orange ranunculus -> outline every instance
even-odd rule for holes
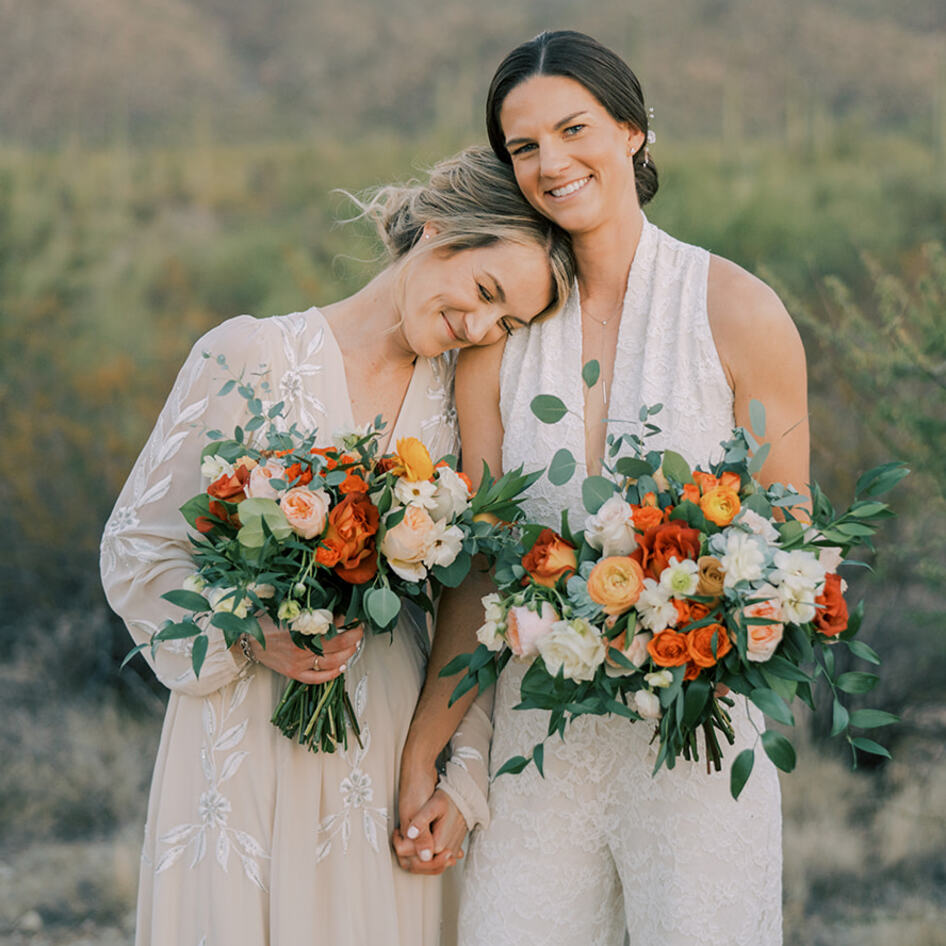
[[[251,471],[245,466],[237,466],[233,475],[229,475],[224,473],[207,488],[207,493],[212,497],[234,503],[238,503],[246,498],[244,490]]]
[[[377,561],[373,536],[378,532],[379,520],[378,510],[363,493],[349,493],[329,512],[327,529],[317,552],[317,561],[334,568],[339,577],[353,584],[361,584],[371,579],[377,571]]]
[[[429,453],[425,445],[415,437],[407,437],[397,440],[397,455],[398,461],[393,470],[398,476],[402,476],[409,482],[428,480],[432,477],[434,467]]]
[[[241,525],[237,511],[229,514],[223,503],[211,500],[209,504],[209,510],[210,514],[225,523],[237,528]],[[195,528],[203,534],[208,533],[217,527],[218,523],[205,516],[200,516],[195,519]]]
[[[657,496],[652,490],[643,496],[641,500],[641,506],[654,507],[659,507]]]
[[[702,670],[700,666],[691,660],[687,664],[683,679],[685,683],[698,677]]]
[[[312,480],[313,476],[310,468],[303,470],[301,463],[297,462],[286,468],[284,479],[288,484],[292,484],[296,486],[304,486],[309,484]]]
[[[728,526],[740,511],[741,505],[737,492],[727,487],[717,486],[705,492],[700,502],[700,508],[707,519],[721,527]]]
[[[522,565],[535,582],[546,587],[553,587],[560,578],[574,573],[577,568],[576,549],[551,529],[546,528],[542,530],[532,548],[522,559]]]
[[[684,665],[689,659],[689,653],[687,647],[687,635],[671,630],[665,630],[654,635],[647,645],[647,650],[655,664],[662,667],[670,667]]]
[[[641,536],[637,537],[638,547],[631,556],[639,561],[646,575],[658,580],[662,571],[668,566],[670,558],[674,557],[681,562],[686,559],[697,559],[700,552],[700,533],[679,520],[675,520],[650,528]]]
[[[676,627],[682,630],[686,625],[701,620],[709,614],[710,608],[702,602],[690,601],[686,599],[674,598],[670,600],[678,612],[678,619]]]
[[[817,610],[814,622],[815,628],[822,634],[826,636],[835,636],[843,632],[847,627],[849,618],[848,609],[841,588],[841,577],[835,573],[829,573],[826,577],[823,591],[815,600]]]
[[[378,458],[375,462],[375,468],[377,473],[382,475],[392,470],[398,465],[399,461],[398,456],[389,454]]]
[[[325,476],[327,472],[334,470],[338,466],[337,455],[337,450],[333,447],[324,448],[316,447],[311,448],[310,453],[321,457],[323,461],[322,465],[319,471],[319,475]]]
[[[702,556],[698,559],[699,577],[696,593],[701,596],[718,597],[723,593],[725,577],[725,572],[719,559],[713,556]]]
[[[472,482],[468,476],[465,473],[457,471],[457,476],[463,481],[467,488],[468,494],[471,496],[475,493]]]
[[[687,483],[682,486],[681,501],[690,501],[697,505],[700,503],[700,491],[698,486],[692,483]]]
[[[719,478],[719,485],[733,490],[738,493],[741,488],[741,479],[739,474],[729,471],[721,474]]]
[[[609,615],[619,615],[629,610],[637,601],[644,587],[644,575],[640,564],[628,556],[610,556],[600,560],[593,568],[588,578],[587,587],[588,594],[591,599],[602,606],[605,613]]]
[[[701,494],[704,495],[710,490],[719,485],[719,481],[715,475],[697,470],[692,473],[693,478],[699,489]]]
[[[337,487],[342,494],[353,493],[366,493],[368,489],[368,485],[362,477],[355,472],[349,471],[345,480]]]
[[[732,644],[724,625],[714,623],[695,629],[687,634],[687,647],[691,661],[701,667],[712,667],[731,650]],[[713,652],[714,642],[716,650],[715,657]]]
[[[632,505],[632,520],[634,527],[637,531],[644,532],[660,524],[665,520],[665,516],[664,512],[655,506],[647,505]]]

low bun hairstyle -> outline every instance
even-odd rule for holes
[[[563,30],[542,33],[533,39],[516,47],[497,68],[490,85],[486,106],[488,135],[495,155],[506,164],[511,163],[500,121],[500,112],[506,96],[523,81],[535,75],[563,76],[577,81],[591,93],[617,122],[629,124],[648,136],[648,116],[639,80],[621,57],[591,37],[577,31]],[[638,201],[643,206],[654,197],[659,185],[657,169],[645,146],[639,149],[633,158]]]
[[[434,237],[424,245],[432,249],[443,248],[454,252],[483,247],[505,241],[526,245],[537,245],[547,253],[552,274],[553,298],[548,311],[556,310],[567,298],[576,273],[569,236],[532,208],[520,192],[511,169],[497,158],[487,146],[473,146],[433,166],[427,173],[426,181],[413,180],[404,184],[383,186],[354,198],[363,215],[372,220],[392,260],[402,259],[417,245],[427,224],[434,226]]]

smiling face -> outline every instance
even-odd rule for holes
[[[479,248],[454,251],[447,248],[427,248],[422,244],[414,249],[404,261],[403,280],[399,303],[402,319],[401,332],[408,348],[420,356],[433,357],[451,349],[490,344],[526,325],[551,305],[554,292],[547,252],[537,245],[503,241]]]
[[[626,215],[639,206],[631,157],[644,145],[644,133],[630,125],[618,123],[584,85],[570,78],[554,75],[534,75],[512,88],[503,102],[499,119],[518,184],[527,200],[540,212],[574,236],[590,233],[620,215]]]

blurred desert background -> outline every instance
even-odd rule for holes
[[[851,704],[897,711],[903,722],[869,734],[890,748],[892,759],[862,755],[854,772],[848,745],[828,739],[830,705],[800,725],[798,769],[784,778],[785,940],[794,946],[930,946],[946,943],[946,355],[946,7],[941,0],[670,0],[651,2],[521,0],[0,0],[0,513],[0,944],[131,944],[139,843],[165,697],[139,658],[119,672],[130,639],[105,604],[98,581],[97,547],[102,525],[188,349],[209,326],[241,312],[265,317],[331,301],[361,285],[377,268],[378,246],[363,226],[338,224],[352,209],[338,192],[398,179],[484,135],[482,107],[490,72],[512,46],[546,28],[578,27],[627,56],[654,110],[661,189],[647,214],[670,233],[733,259],[775,285],[801,327],[809,356],[814,475],[841,505],[850,501],[857,473],[884,459],[904,459],[914,472],[890,499],[899,514],[864,557],[872,569],[849,569],[850,599],[869,603],[864,638],[885,657],[881,684]]]

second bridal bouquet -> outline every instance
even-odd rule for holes
[[[634,453],[604,464],[605,475],[585,478],[581,493],[588,514],[581,531],[572,531],[564,514],[560,531],[526,524],[520,549],[508,553],[494,574],[500,592],[484,597],[485,622],[478,632],[479,648],[448,663],[443,676],[465,671],[453,698],[476,685],[489,686],[510,659],[531,663],[521,682],[519,709],[549,710],[548,736],[563,734],[569,721],[585,714],[614,715],[654,724],[659,741],[655,769],[698,758],[703,744],[707,768],[721,769],[722,743],[734,741],[725,687],[779,723],[794,725],[791,703],[797,698],[813,708],[815,682],[822,676],[834,697],[832,735],[844,734],[853,750],[888,755],[881,745],[854,730],[879,727],[897,721],[894,715],[873,709],[847,709],[844,695],[871,691],[879,678],[871,672],[835,670],[837,646],[874,665],[880,662],[874,651],[856,637],[864,609],[849,610],[839,567],[853,547],[870,541],[879,521],[893,514],[878,498],[908,473],[900,463],[877,467],[859,478],[854,504],[838,515],[817,485],[812,485],[810,524],[792,514],[807,499],[781,483],[763,488],[754,477],[765,460],[764,411],[758,401],[752,404],[753,433],[738,427],[722,448],[722,458],[708,469],[692,469],[677,452],[648,450],[644,438],[628,434],[608,439],[612,459],[626,443]],[[783,772],[793,769],[796,755],[790,741],[775,730],[760,731],[756,743]],[[737,798],[753,768],[754,747],[737,754],[730,770],[731,794]],[[547,475],[558,486],[574,475],[575,462],[566,449],[554,457]],[[539,396],[532,409],[545,422],[555,422],[565,411],[558,399]],[[533,761],[542,772],[544,741],[528,757],[515,756],[499,772],[519,772]],[[642,409],[640,419],[652,435],[657,408]]]
[[[167,621],[145,646],[156,647],[168,640],[192,640],[192,667],[198,677],[207,651],[210,626],[221,632],[228,647],[246,633],[266,645],[258,618],[265,616],[289,629],[296,644],[320,655],[323,640],[357,623],[374,632],[394,632],[404,600],[431,612],[437,586],[456,586],[465,578],[477,552],[492,560],[513,540],[507,526],[493,524],[518,518],[517,498],[537,476],[514,471],[495,481],[487,474],[476,493],[451,456],[434,462],[424,444],[412,437],[398,439],[395,453],[379,456],[379,442],[385,425],[380,415],[367,430],[338,434],[327,445],[317,431],[285,426],[282,402],[266,406],[254,387],[240,376],[226,382],[218,396],[236,391],[246,402],[247,421],[226,438],[221,431],[208,431],[200,472],[209,485],[180,508],[193,533],[191,540],[195,570],[184,586],[162,596],[190,613],[180,622]],[[346,746],[348,725],[358,740],[361,733],[342,676],[317,686],[289,680],[271,720],[285,734],[315,751],[333,752],[338,742]]]

